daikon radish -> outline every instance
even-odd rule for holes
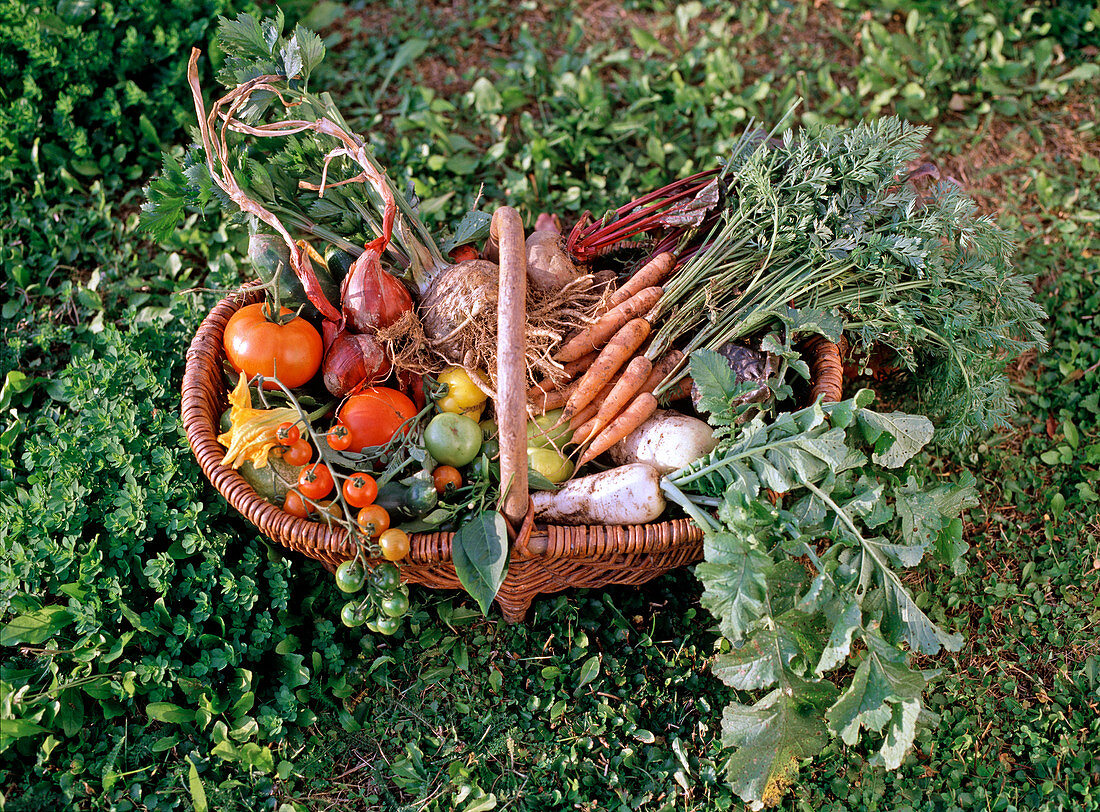
[[[546,523],[574,525],[590,524],[615,525],[643,524],[656,520],[664,511],[666,503],[660,487],[660,477],[654,467],[644,464],[633,464],[603,471],[568,481],[557,491],[536,491],[531,494],[536,518]]]
[[[609,452],[611,458],[619,465],[642,463],[652,466],[662,475],[679,469],[710,453],[716,445],[711,428],[706,422],[671,410],[659,410],[626,437],[614,445]]]

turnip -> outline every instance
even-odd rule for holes
[[[664,511],[666,503],[660,488],[658,471],[652,466],[638,463],[619,467],[571,480],[556,492],[540,491],[531,494],[536,518],[545,522],[572,525],[619,525],[644,524],[656,520]]]
[[[671,410],[659,410],[630,434],[610,449],[611,458],[618,464],[644,463],[653,467],[662,475],[679,469],[708,454],[716,445],[711,428],[706,422]]]

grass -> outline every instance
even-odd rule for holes
[[[751,118],[770,123],[794,96],[803,96],[802,122],[895,113],[934,125],[928,156],[1018,238],[1018,266],[1029,274],[1049,315],[1049,352],[1013,364],[1020,409],[1012,429],[925,458],[934,471],[971,470],[981,483],[982,505],[966,515],[967,571],[924,571],[913,589],[968,641],[963,651],[921,663],[944,671],[928,702],[939,717],[920,731],[917,748],[896,774],[865,766],[863,751],[834,743],[821,758],[803,765],[781,807],[793,810],[1100,809],[1100,329],[1100,173],[1095,46],[1081,25],[1062,30],[1009,0],[944,5],[920,2],[743,3],[588,2],[577,5],[468,0],[459,4],[321,4],[310,11],[332,52],[315,85],[329,89],[395,174],[409,174],[432,221],[450,224],[477,200],[516,203],[527,216],[554,210],[567,220],[707,166]],[[691,573],[680,570],[641,588],[577,591],[541,600],[522,626],[481,618],[470,599],[413,589],[413,621],[392,641],[334,633],[347,655],[345,699],[314,686],[315,724],[289,728],[275,758],[294,762],[271,778],[224,770],[210,757],[198,769],[210,808],[359,809],[741,809],[724,779],[719,721],[732,693],[707,671],[719,644]],[[151,246],[133,226],[137,193],[127,181],[107,179],[46,210],[10,208],[4,223],[44,223],[33,243],[0,246],[4,262],[29,269],[6,288],[3,363],[41,381],[8,397],[0,445],[19,451],[23,441],[6,431],[63,407],[51,398],[50,380],[75,348],[126,310],[154,322],[165,317],[171,291],[237,279],[240,242],[215,218],[194,220],[171,246]],[[12,808],[34,808],[30,778],[8,768],[0,782]],[[247,524],[223,514],[216,528],[259,546]],[[126,808],[106,795],[72,802],[79,808]],[[178,784],[180,809],[196,800]]]

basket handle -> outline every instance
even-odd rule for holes
[[[489,237],[499,245],[499,270],[496,404],[496,415],[499,431],[501,483],[509,487],[503,507],[504,516],[517,528],[523,521],[529,508],[526,415],[526,346],[525,342],[526,268],[525,238],[520,214],[513,207],[503,206],[494,211]]]

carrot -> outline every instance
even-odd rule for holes
[[[536,388],[533,395],[529,390],[528,401],[538,412],[544,413],[563,407],[576,387],[576,383],[564,387],[546,392]]]
[[[613,420],[631,401],[640,390],[652,370],[653,365],[651,361],[643,355],[635,357],[630,361],[625,370],[601,404],[597,413],[597,423],[601,429]]]
[[[609,310],[648,287],[661,285],[670,274],[674,266],[674,259],[671,253],[663,252],[654,257],[610,296],[605,306]]]
[[[528,400],[532,399],[544,392],[549,392],[563,387],[591,366],[599,352],[594,350],[574,361],[565,364],[559,376],[555,378],[547,377],[528,389]]]
[[[651,392],[684,360],[684,355],[680,350],[672,349],[655,362],[649,375],[640,388],[638,392]]]
[[[561,346],[555,356],[556,360],[565,363],[578,359],[590,352],[601,348],[625,325],[632,320],[649,312],[663,293],[663,288],[650,286],[610,310],[590,325],[572,337]]]
[[[574,430],[595,418],[598,410],[601,395],[605,397],[610,391],[613,385],[609,383],[601,392],[593,402],[569,419],[569,427]]]
[[[579,446],[584,444],[593,436],[597,433],[597,419],[593,417],[578,427],[572,436],[571,443]]]
[[[668,402],[675,401],[683,398],[692,397],[693,381],[691,377],[685,377],[679,381],[678,385],[667,391],[665,397]]]
[[[563,416],[570,417],[593,401],[600,391],[639,348],[649,336],[651,329],[649,322],[642,318],[635,318],[628,322],[617,331],[579,382],[566,404]]]
[[[652,393],[642,393],[636,397],[625,410],[597,435],[593,438],[588,448],[580,458],[577,467],[582,466],[609,449],[632,432],[653,415],[658,407],[658,401]]]

